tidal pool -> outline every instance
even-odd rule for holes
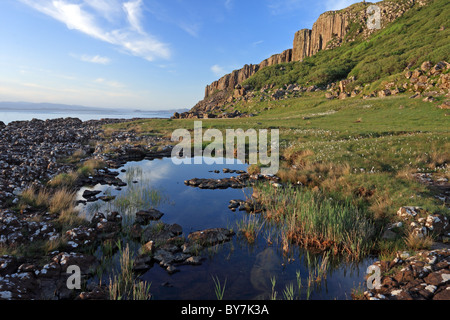
[[[175,165],[170,158],[135,162],[129,162],[121,168],[114,170],[120,173],[118,177],[128,185],[117,191],[115,187],[98,185],[88,188],[82,188],[78,193],[79,200],[85,190],[95,190],[102,191],[101,195],[115,195],[117,200],[109,202],[99,201],[78,206],[88,217],[96,212],[117,211],[131,220],[138,210],[154,208],[164,213],[161,222],[181,225],[186,238],[191,232],[214,228],[227,228],[237,232],[233,240],[204,250],[201,255],[205,258],[200,266],[184,265],[176,267],[180,271],[171,275],[157,264],[139,277],[151,285],[150,291],[154,300],[216,300],[215,288],[218,282],[225,287],[223,298],[227,300],[280,299],[322,300],[351,299],[352,289],[359,288],[365,290],[365,277],[367,268],[374,262],[376,258],[368,258],[359,262],[349,262],[342,258],[307,251],[292,245],[287,255],[282,251],[276,227],[268,225],[257,215],[250,215],[244,211],[231,211],[228,207],[230,200],[237,199],[244,200],[252,195],[252,188],[207,190],[186,186],[183,181],[195,178],[229,178],[236,173],[223,173],[224,168],[235,170],[247,170],[247,165],[241,163],[213,165]],[[257,219],[260,230],[255,242],[250,244],[247,239],[239,234],[239,225],[247,219]],[[127,240],[135,253],[141,245]],[[121,197],[125,199],[133,197],[133,201],[120,201]],[[108,279],[106,274],[102,279],[103,283]]]

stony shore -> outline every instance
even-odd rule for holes
[[[122,122],[127,120],[106,120],[82,122],[78,119],[68,118],[44,121],[38,120],[15,122],[6,125],[0,122],[0,132],[3,138],[0,142],[0,225],[0,248],[18,248],[40,242],[57,242],[63,239],[63,245],[58,250],[49,252],[46,256],[25,256],[9,254],[0,255],[0,300],[67,299],[109,299],[107,288],[88,283],[87,291],[75,293],[67,288],[67,281],[70,275],[67,271],[68,266],[73,265],[80,267],[83,280],[92,278],[101,262],[85,248],[95,248],[107,242],[113,243],[122,231],[122,216],[117,212],[95,214],[87,224],[62,232],[57,228],[55,221],[57,217],[42,209],[27,207],[18,212],[11,208],[18,201],[20,192],[28,186],[42,187],[57,174],[70,172],[76,165],[61,163],[61,159],[69,157],[76,151],[82,150],[86,157],[103,160],[108,166],[87,177],[79,177],[75,187],[86,185],[107,184],[120,187],[128,185],[117,177],[117,172],[110,170],[120,167],[128,161],[169,157],[172,150],[170,146],[160,148],[155,151],[155,146],[170,142],[156,137],[147,138],[143,143],[143,138],[132,132],[115,132],[106,140],[101,134],[103,124]],[[231,240],[235,232],[220,228],[193,232],[186,237],[182,236],[182,227],[176,224],[170,225],[159,221],[164,214],[153,209],[136,212],[136,220],[129,232],[133,240],[143,243],[140,254],[134,261],[133,270],[139,274],[158,264],[171,274],[178,271],[177,266],[182,264],[195,265],[201,264],[202,258],[198,255],[203,248]],[[97,201],[96,192],[86,192],[82,195],[88,201]],[[158,221],[158,228],[154,229],[153,221]],[[95,144],[100,141],[107,143]]]

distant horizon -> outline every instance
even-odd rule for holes
[[[132,113],[135,112],[173,112],[186,111],[190,109],[186,108],[157,109],[150,109],[130,107],[102,107],[82,105],[69,104],[48,102],[38,102],[16,101],[0,101],[0,110],[3,111],[59,111],[69,110],[72,111],[83,111],[92,112],[99,111],[126,112]],[[22,104],[23,108],[16,108]],[[39,107],[45,107],[39,110]],[[8,107],[9,104],[12,107]]]

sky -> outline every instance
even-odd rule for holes
[[[247,64],[256,64],[269,57],[292,47],[295,32],[304,28],[310,28],[322,12],[344,8],[359,1],[351,0],[319,0],[314,2],[305,0],[0,0],[0,101],[42,102],[97,107],[160,110],[191,108],[204,97],[205,87],[222,76]]]

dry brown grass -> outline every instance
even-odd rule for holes
[[[286,149],[283,153],[284,158],[292,165],[299,167],[301,167],[305,166],[307,162],[307,158],[313,156],[314,152],[308,149],[304,150],[296,150],[295,147],[291,147]]]
[[[259,174],[261,173],[261,169],[258,165],[254,164],[250,166],[249,166],[247,170],[248,173],[252,175],[255,174]]]
[[[391,215],[390,210],[391,212],[393,203],[388,194],[383,194],[385,195],[378,195],[371,204],[369,208],[369,210],[373,213],[375,221],[376,220],[380,220],[385,219]]]
[[[414,180],[414,178],[413,174],[416,173],[417,170],[410,167],[404,167],[404,168],[398,171],[397,172],[396,177],[401,179],[412,180],[410,181]]]
[[[49,209],[50,213],[55,214],[61,214],[63,211],[68,210],[73,210],[75,202],[76,194],[76,193],[66,188],[63,188],[58,190],[53,194],[49,203]]]
[[[417,235],[412,232],[410,232],[405,238],[405,243],[407,247],[413,250],[429,250],[433,244],[434,242],[433,238],[429,236],[423,236],[421,237]]]
[[[77,211],[72,207],[60,211],[57,221],[61,226],[64,232],[78,226],[85,224],[88,221],[83,218],[79,216],[79,212]]]
[[[54,188],[63,187],[63,188],[68,187],[73,187],[78,179],[79,177],[79,173],[77,172],[70,172],[68,173],[63,173],[58,175],[51,179],[48,183],[48,185]]]

